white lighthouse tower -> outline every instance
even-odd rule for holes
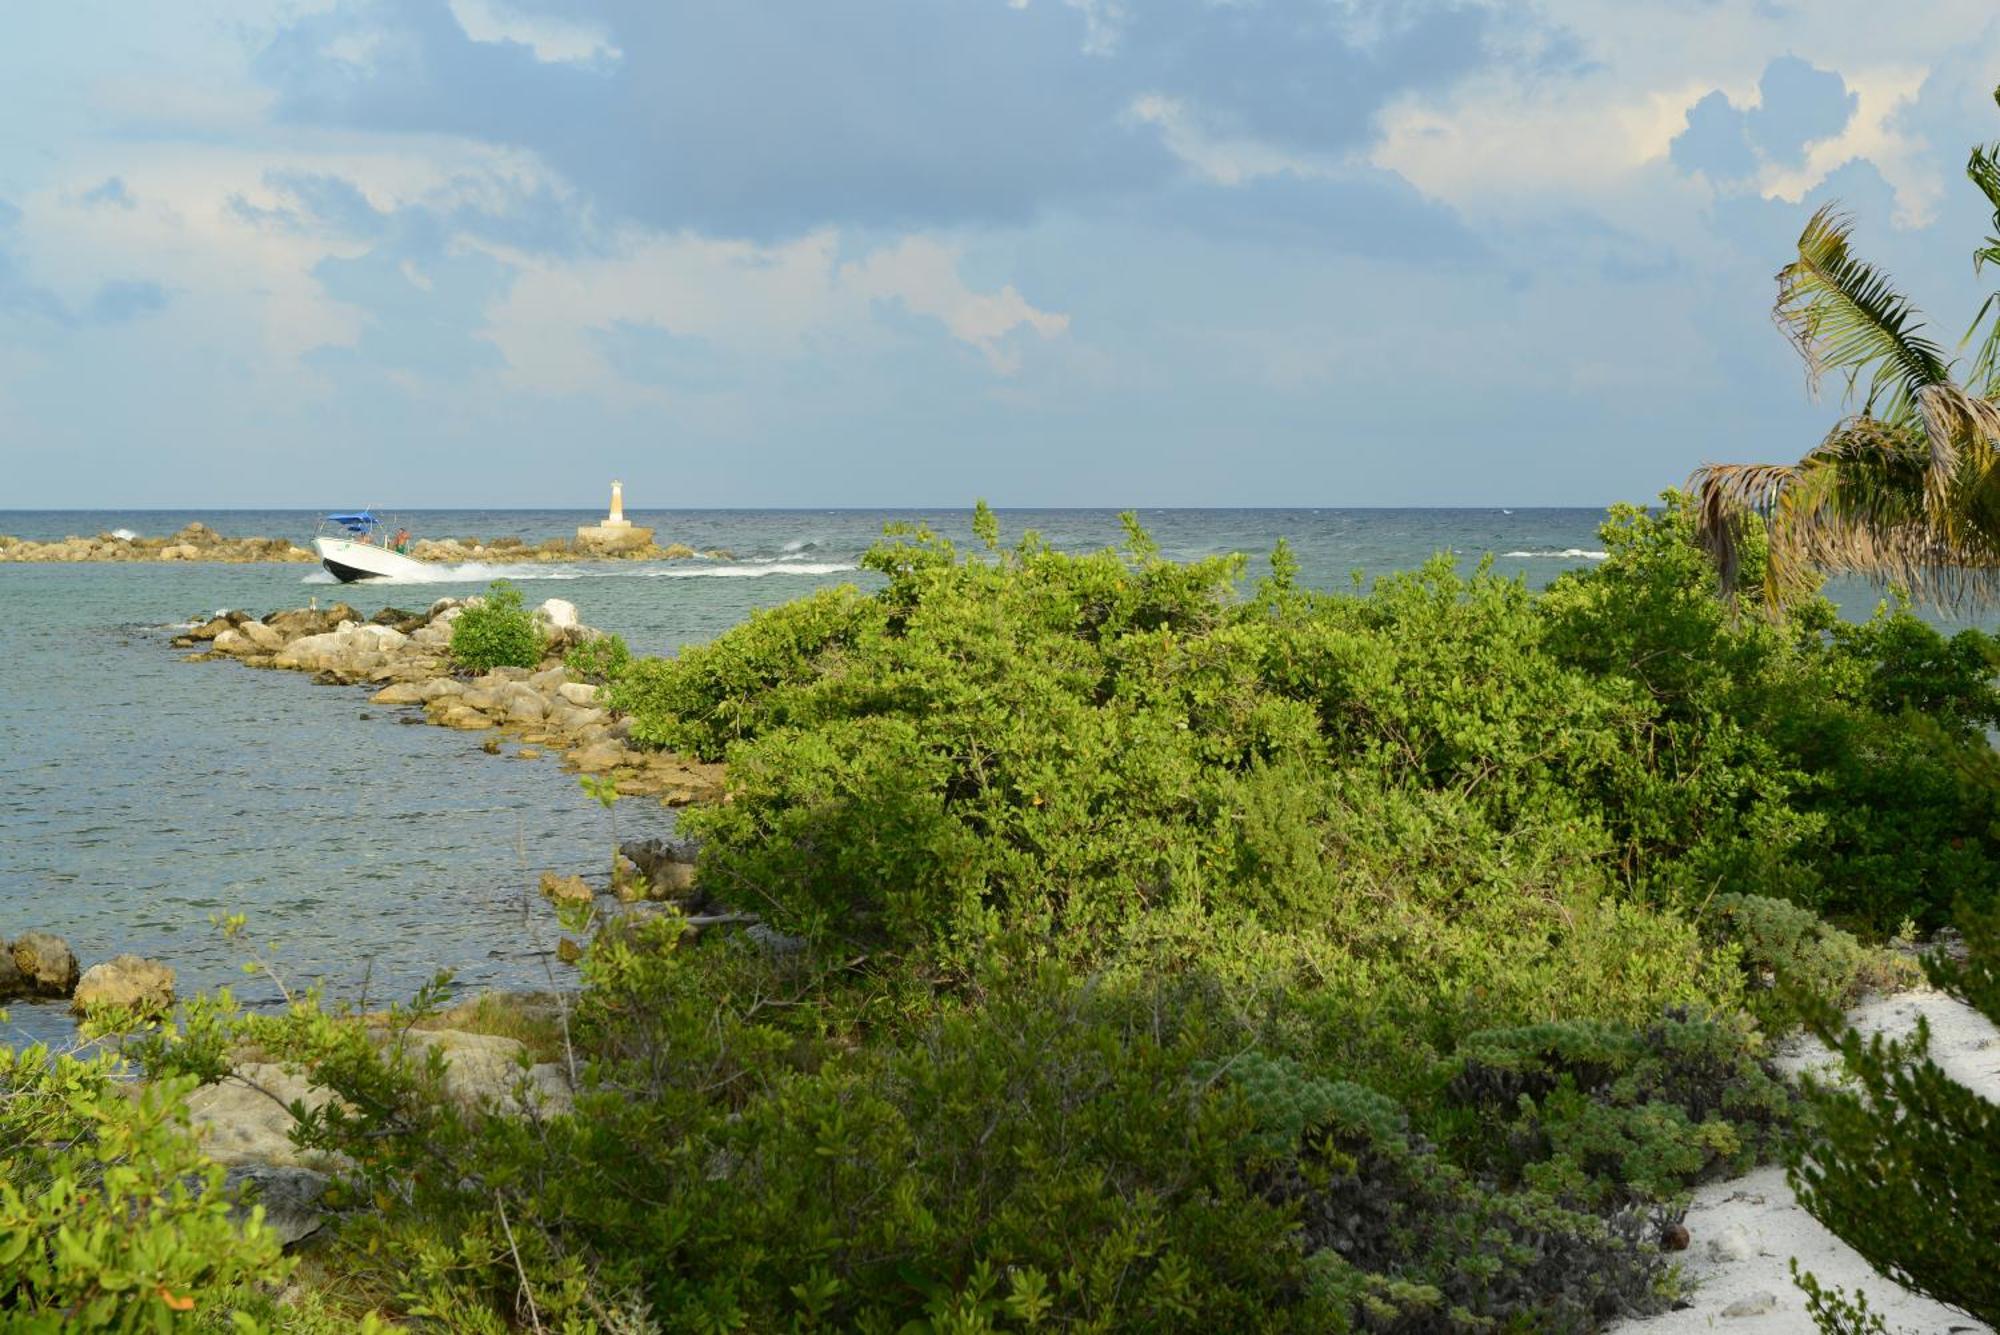
[[[652,546],[653,532],[651,528],[632,525],[623,515],[622,481],[612,480],[610,508],[605,519],[598,524],[579,526],[577,534],[578,545],[588,552],[619,553],[641,550]]]

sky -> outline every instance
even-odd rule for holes
[[[1856,218],[1856,247],[1891,271],[1953,346],[2000,275],[1975,276],[1970,257],[1992,220],[1962,171],[1971,144],[2000,137],[2000,8],[1985,0],[1288,0],[248,0],[10,5],[0,48],[0,508],[597,506],[617,476],[632,507],[1141,506],[1593,505],[1650,498],[1704,461],[1796,459],[1840,416],[1837,391],[1815,398],[1769,314],[1773,277],[1812,210],[1836,200]]]

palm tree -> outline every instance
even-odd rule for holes
[[[1709,464],[1690,477],[1700,538],[1719,565],[1725,589],[1733,592],[1739,579],[1746,516],[1757,514],[1766,522],[1769,557],[1763,580],[1766,601],[1775,609],[1812,592],[1819,573],[1853,574],[1903,586],[1917,596],[1943,604],[2000,601],[2000,319],[2000,291],[1987,298],[1965,338],[1968,345],[1988,325],[1962,383],[1954,378],[1958,365],[1926,334],[1922,315],[1882,272],[1854,255],[1848,246],[1852,220],[1831,205],[1816,211],[1799,238],[1797,259],[1780,271],[1773,317],[1804,358],[1813,390],[1827,374],[1845,377],[1845,402],[1861,404],[1795,465]],[[1975,254],[1975,274],[1989,261],[2000,265],[2000,143],[1973,149],[1967,173],[1993,206],[1995,234]]]

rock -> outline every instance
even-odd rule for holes
[[[565,599],[550,598],[539,605],[533,614],[533,619],[545,629],[565,629],[581,625],[575,605]]]
[[[238,629],[258,650],[266,652],[274,652],[283,647],[286,639],[280,632],[261,622],[247,619]]]
[[[239,1163],[228,1168],[224,1182],[224,1192],[236,1204],[231,1215],[240,1225],[255,1204],[264,1208],[264,1222],[284,1246],[289,1246],[317,1232],[324,1222],[320,1204],[330,1180],[326,1175],[304,1167],[263,1163]]]
[[[599,742],[572,753],[571,758],[579,770],[588,773],[601,773],[613,769],[624,759],[625,753],[623,748],[612,742]]]
[[[477,730],[486,729],[494,726],[492,719],[481,711],[459,703],[452,703],[443,711],[439,722],[444,726],[460,730]]]
[[[1753,1294],[1730,1304],[1722,1310],[1721,1315],[1725,1318],[1739,1318],[1763,1315],[1775,1311],[1779,1305],[1775,1294],[1766,1291]]]
[[[536,748],[524,746],[514,753],[516,759],[530,760],[540,758],[542,752]]]
[[[426,698],[423,688],[413,683],[399,682],[387,686],[370,697],[370,703],[384,705],[410,705],[423,703]]]
[[[76,986],[79,975],[78,962],[65,940],[52,934],[32,930],[14,941],[11,948],[13,962],[29,993],[45,997],[68,997]]]
[[[1678,1222],[1670,1222],[1663,1228],[1660,1244],[1662,1251],[1681,1251],[1688,1247],[1690,1239],[1688,1231],[1684,1225]]]
[[[552,871],[545,871],[541,876],[539,889],[543,897],[557,904],[589,904],[594,902],[595,893],[580,876],[559,877]]]
[[[589,709],[597,704],[601,688],[595,684],[576,682],[565,682],[556,687],[557,692],[564,701],[583,709]]]
[[[563,666],[559,665],[533,672],[527,680],[527,684],[543,695],[555,693],[567,681],[567,672]]]
[[[1745,1260],[1755,1255],[1755,1250],[1746,1232],[1739,1226],[1730,1226],[1708,1241],[1708,1251],[1710,1258],[1718,1262],[1736,1262]]]
[[[810,943],[804,938],[781,933],[760,922],[749,925],[745,930],[745,936],[756,944],[770,956],[788,956],[804,951]]]
[[[525,1046],[516,1039],[445,1029],[412,1031],[407,1035],[416,1058],[423,1061],[427,1050],[441,1051],[446,1060],[443,1088],[445,1095],[467,1110],[515,1114],[528,1111],[543,1116],[567,1113],[572,1105],[571,1091],[560,1067],[554,1064],[524,1065]]]
[[[423,683],[420,688],[423,699],[427,703],[446,697],[454,697],[462,695],[465,689],[462,683],[451,677],[439,677]]]
[[[311,1157],[294,1145],[289,1135],[295,1123],[288,1106],[295,1101],[312,1110],[323,1106],[332,1096],[328,1091],[309,1084],[304,1077],[271,1063],[247,1063],[218,1083],[200,1087],[188,1096],[190,1122],[208,1155],[224,1165],[250,1162],[298,1166]]]
[[[4,943],[0,943],[0,1002],[28,991],[27,980],[14,961],[11,949],[4,948]]]
[[[159,1014],[172,1009],[176,977],[173,969],[165,964],[127,953],[94,965],[82,974],[74,989],[71,1009],[80,1016],[92,1010],[111,1007],[125,1008],[143,1014]]]
[[[543,697],[527,684],[521,684],[507,689],[505,712],[509,721],[519,723],[540,723],[547,714],[547,704]]]
[[[583,948],[576,942],[567,936],[562,936],[558,941],[555,953],[560,962],[568,964],[575,964],[582,959],[584,952]]]
[[[650,899],[680,899],[690,894],[694,889],[695,869],[690,863],[668,862],[654,869],[648,878]]]

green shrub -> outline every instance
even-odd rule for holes
[[[1921,1019],[1911,1040],[1868,1039],[1844,1025],[1833,1008],[1821,1006],[1810,1015],[1813,1031],[1839,1051],[1845,1080],[1806,1080],[1813,1130],[1794,1155],[1789,1176],[1803,1206],[1876,1268],[1902,1285],[1990,1323],[2000,1320],[2000,1273],[1994,1266],[1994,1239],[2000,1238],[2000,1107],[1953,1080],[1928,1057],[1929,1026]],[[1993,1021],[2000,1022],[2000,910],[1978,910],[1960,915],[1968,957],[1962,963],[1934,956],[1925,962],[1931,980]]]
[[[624,676],[633,661],[624,639],[616,634],[604,634],[571,647],[564,656],[564,664],[570,677],[576,680],[601,684],[614,684]]]
[[[493,581],[482,603],[465,607],[453,624],[450,650],[454,663],[462,669],[481,672],[504,666],[533,668],[540,663],[545,644],[544,636],[525,607],[519,590],[506,580]]]
[[[1717,896],[1709,906],[1708,932],[1719,946],[1736,945],[1744,972],[1746,1003],[1772,1033],[1792,1028],[1803,1018],[1798,1004],[1802,993],[1807,1006],[1847,1007],[1867,986],[1895,981],[1894,967],[1847,932],[1829,924],[1800,905],[1759,896],[1726,894]]]
[[[126,1331],[170,1329],[185,1319],[203,1320],[236,1284],[281,1279],[289,1267],[276,1236],[264,1227],[259,1206],[238,1226],[223,1190],[224,1170],[201,1156],[186,1125],[184,1098],[194,1081],[185,1077],[167,1078],[131,1095],[118,1086],[118,1062],[109,1056],[86,1060],[54,1054],[40,1045],[18,1050],[0,1046],[0,1306],[10,1311],[9,1331]]]

